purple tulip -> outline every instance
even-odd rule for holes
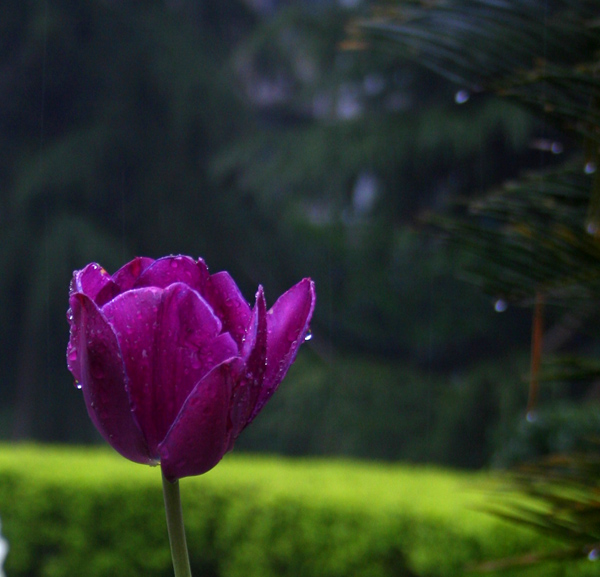
[[[256,416],[281,382],[306,336],[315,303],[314,283],[309,279],[304,279],[281,296],[268,312],[261,286],[258,290],[254,307],[250,307],[227,271],[210,275],[204,261],[184,256],[171,256],[159,259],[136,258],[111,276],[95,262],[74,273],[70,288],[68,366],[83,394],[89,415],[98,430],[111,446],[128,459],[140,463],[161,465],[165,477],[171,481],[187,476],[199,475],[213,468],[229,450],[240,433]]]

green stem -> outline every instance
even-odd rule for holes
[[[164,501],[165,505],[167,525],[169,536],[171,552],[175,577],[191,577],[191,572],[187,547],[181,506],[179,486],[179,481],[170,482],[162,475]]]

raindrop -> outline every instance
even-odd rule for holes
[[[537,415],[536,411],[532,410],[527,412],[526,417],[527,422],[532,423],[536,422],[537,420]]]
[[[454,99],[457,105],[458,104],[462,104],[468,101],[470,97],[470,93],[466,90],[463,89],[456,92]]]
[[[591,235],[596,235],[598,232],[598,228],[597,224],[591,222],[587,224],[586,229],[587,233]]]
[[[312,340],[313,336],[312,331],[309,329],[308,329],[304,336],[304,342],[306,342]]]
[[[591,174],[595,173],[596,169],[596,165],[595,163],[590,161],[585,164],[584,169],[585,174]]]
[[[600,552],[598,549],[594,548],[588,554],[588,560],[593,561],[597,561],[600,557]]]
[[[78,390],[81,390],[82,388],[82,384],[76,380],[75,385]]]
[[[506,311],[508,307],[508,303],[503,299],[499,299],[495,302],[494,306],[494,310],[499,313],[505,312]]]

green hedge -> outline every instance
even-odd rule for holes
[[[465,564],[540,547],[540,538],[490,518],[476,509],[495,484],[491,477],[430,468],[305,459],[297,460],[231,455],[205,476],[180,481],[193,572],[196,577],[338,577],[463,576]],[[3,532],[11,544],[5,568],[8,577],[164,577],[172,575],[164,517],[159,469],[132,464],[107,449],[69,449],[50,446],[0,445],[0,514]],[[568,567],[545,566],[541,574],[549,577],[563,575],[592,575],[599,568],[588,562]]]

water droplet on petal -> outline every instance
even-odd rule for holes
[[[83,389],[82,388],[82,384],[80,382],[76,381],[75,383],[75,387],[79,390]]]
[[[312,331],[309,329],[308,329],[304,336],[304,342],[306,342],[312,340],[313,336]]]

